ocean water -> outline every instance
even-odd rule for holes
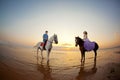
[[[65,50],[67,51],[52,50],[50,56],[50,61],[47,63],[46,55],[47,56],[46,51],[43,52],[44,59],[41,58],[41,56],[40,51],[38,55],[38,56],[35,48],[26,48],[14,47],[0,46],[0,62],[5,64],[6,65],[10,68],[14,70],[23,77],[27,77],[27,79],[32,80],[97,80],[95,79],[99,80],[104,78],[99,77],[99,75],[104,75],[103,73],[106,73],[103,69],[107,70],[106,69],[104,66],[110,63],[119,64],[120,62],[120,48],[115,48],[98,50],[97,59],[98,60],[94,61],[94,53],[93,51],[89,52],[86,52],[85,61],[86,62],[82,63],[80,62],[81,56],[79,49],[77,50]],[[102,72],[101,71],[102,69]],[[106,80],[106,77],[105,79]]]

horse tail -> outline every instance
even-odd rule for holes
[[[35,48],[38,46],[36,45],[34,46],[32,47]]]
[[[32,47],[35,48],[39,47],[41,42],[39,42],[34,46]]]

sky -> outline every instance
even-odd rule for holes
[[[120,0],[0,0],[0,43],[4,43],[8,42],[15,43],[23,45],[34,46],[37,42],[42,41],[42,37],[46,30],[48,30],[49,39],[54,33],[57,34],[59,43],[58,46],[74,47],[75,43],[75,36],[79,36],[79,37],[83,38],[83,31],[87,31],[88,33],[88,37],[90,41],[94,41],[98,43],[101,48],[105,48],[109,47],[120,46]]]

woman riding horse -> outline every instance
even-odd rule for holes
[[[99,47],[97,43],[95,42],[90,42],[88,38],[87,37],[87,32],[84,32],[85,36],[84,34],[84,40],[79,37],[75,37],[75,42],[76,42],[75,46],[79,45],[79,48],[81,52],[81,63],[83,61],[85,61],[85,53],[86,51],[90,51],[93,50],[95,54],[94,62],[96,60],[97,52],[97,51]],[[83,59],[84,57],[84,60]]]

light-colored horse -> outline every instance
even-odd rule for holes
[[[50,40],[49,38],[45,46],[47,53],[47,61],[49,61],[49,56],[52,48],[52,44],[54,40],[55,44],[58,44],[58,39],[56,34],[54,34],[51,38],[50,36]],[[44,51],[43,46],[40,45],[44,42],[38,42],[34,47],[38,48],[37,49],[37,57],[38,55],[39,48],[41,52],[41,56],[43,59],[43,49]]]

